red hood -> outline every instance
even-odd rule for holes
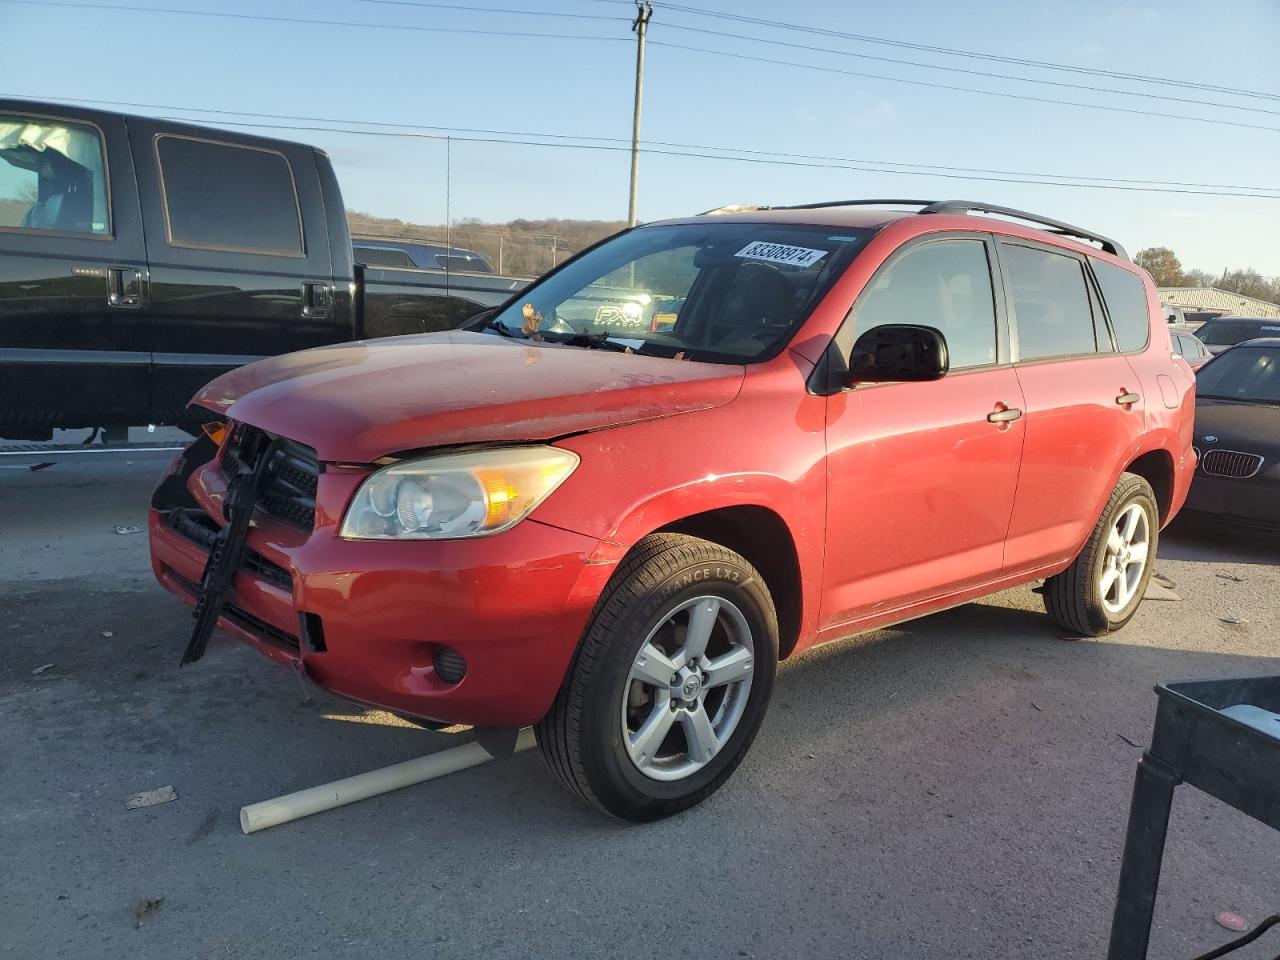
[[[395,452],[462,443],[542,440],[573,433],[711,408],[731,401],[739,392],[744,372],[742,366],[699,363],[503,338],[497,334],[454,332],[336,345],[270,358],[228,372],[204,387],[192,401],[231,418],[312,446],[323,461],[369,462]]]

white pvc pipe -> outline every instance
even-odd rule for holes
[[[494,758],[480,744],[475,742],[268,800],[243,806],[239,814],[242,831],[248,834],[314,814],[483,764]],[[526,750],[536,745],[532,728],[523,728],[516,739],[515,752]]]

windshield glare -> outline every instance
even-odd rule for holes
[[[710,220],[694,224],[642,227],[611,239],[528,290],[494,319],[514,334],[559,339],[583,334],[609,337],[639,352],[721,362],[746,363],[767,359],[778,352],[872,234],[872,230],[799,225],[738,223]]]
[[[1202,368],[1197,377],[1197,393],[1202,396],[1263,403],[1280,403],[1280,348],[1241,346],[1227,351]]]

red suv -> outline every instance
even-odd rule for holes
[[[990,205],[963,202],[859,201],[717,213],[634,228],[587,250],[464,330],[326,347],[257,362],[216,379],[193,402],[226,420],[179,457],[154,494],[150,525],[154,571],[164,586],[199,608],[186,661],[200,656],[215,623],[333,692],[421,720],[502,728],[534,725],[547,763],[571,790],[611,815],[645,821],[691,806],[718,789],[745,755],[765,715],[779,661],[820,643],[926,614],[1041,577],[1047,612],[1070,633],[1092,636],[1119,629],[1135,614],[1151,572],[1159,530],[1182,506],[1192,475],[1193,373],[1172,348],[1155,287],[1114,242],[1069,225]],[[607,327],[626,314],[625,337]]]

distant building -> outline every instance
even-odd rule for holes
[[[1228,315],[1269,318],[1280,318],[1280,304],[1242,295],[1214,287],[1159,287],[1158,291],[1162,302],[1181,306],[1189,310],[1202,311],[1225,311]]]

